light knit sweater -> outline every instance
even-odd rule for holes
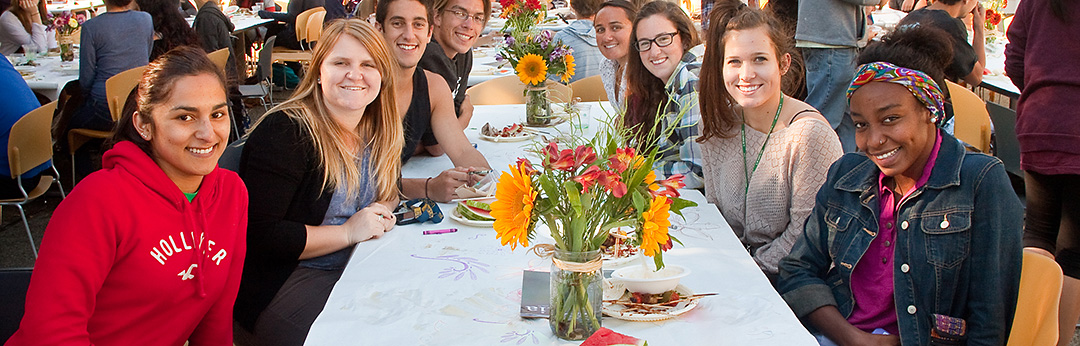
[[[748,198],[744,199],[746,184],[746,171],[751,170],[766,138],[766,134],[747,127],[745,169],[741,134],[729,138],[711,138],[701,144],[706,200],[716,205],[761,269],[768,274],[777,274],[779,260],[787,255],[803,230],[804,223],[814,206],[816,194],[826,179],[829,166],[843,154],[838,137],[828,123],[815,118],[800,118],[785,128],[774,131],[757,168],[751,176]]]

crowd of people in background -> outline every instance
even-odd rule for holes
[[[1008,33],[1005,70],[1021,92],[1016,108],[1026,204],[1022,204],[1000,159],[970,150],[952,134],[955,111],[946,83],[980,84],[986,66],[984,9],[977,0],[822,0],[778,1],[763,8],[737,0],[709,0],[702,4],[701,29],[682,7],[670,1],[571,0],[575,20],[553,37],[572,49],[578,68],[572,81],[598,75],[632,146],[658,149],[654,171],[659,179],[678,175],[718,208],[757,265],[821,345],[925,345],[964,340],[971,344],[1005,344],[1012,326],[1024,251],[1055,258],[1066,275],[1061,297],[1059,345],[1067,345],[1080,313],[1080,116],[1073,105],[1080,101],[1080,41],[1056,39],[1063,33],[1080,34],[1080,6],[1065,0],[1021,0]],[[300,49],[294,28],[299,12],[321,6],[334,8],[293,93],[240,133],[231,133],[235,119],[246,115],[236,87],[244,72],[235,68],[245,52],[233,51],[232,25],[216,0],[196,0],[194,27],[187,24],[175,0],[105,0],[106,11],[85,22],[81,30],[79,87],[84,100],[71,117],[70,127],[111,131],[98,171],[87,175],[52,215],[36,264],[20,329],[5,345],[88,343],[232,344],[233,340],[261,345],[301,345],[358,243],[375,239],[395,226],[394,208],[403,200],[421,198],[444,202],[458,198],[456,188],[478,182],[472,173],[492,166],[464,135],[475,110],[467,94],[475,47],[493,13],[491,0],[380,0],[368,22],[322,0],[293,0],[283,12],[261,11],[259,16],[279,20],[277,45]],[[45,51],[43,0],[0,0],[0,53]],[[6,128],[41,104],[7,60],[0,61],[0,127]],[[132,95],[133,107],[114,122],[105,99],[105,80],[121,71],[149,65]],[[891,5],[910,13],[889,34],[869,40],[866,7]],[[430,177],[401,177],[401,166],[418,155],[447,156],[454,165]],[[241,138],[236,173],[217,166],[232,138]],[[0,196],[19,196],[17,180],[0,172]],[[225,47],[231,52],[224,70],[205,54]],[[47,164],[25,174],[22,191],[34,185]],[[182,242],[182,247],[161,247],[165,239]],[[965,17],[972,16],[970,44]]]

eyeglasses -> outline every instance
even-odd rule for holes
[[[634,46],[638,51],[643,52],[650,50],[653,44],[659,47],[665,47],[670,45],[673,41],[673,37],[679,33],[677,32],[673,32],[669,33],[663,33],[656,36],[652,39],[642,39],[637,41]]]
[[[483,25],[485,21],[485,17],[483,13],[477,14],[470,16],[467,12],[457,9],[446,9],[445,12],[449,12],[453,14],[456,18],[462,21],[466,21],[470,18],[476,23]]]

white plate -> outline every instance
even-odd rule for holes
[[[660,321],[674,318],[691,310],[698,305],[697,300],[690,300],[681,302],[665,312],[647,313],[649,314],[621,311],[625,308],[623,305],[615,303],[603,303],[602,311],[605,315],[624,320],[646,322]],[[675,290],[682,297],[690,296],[694,293],[681,283]]]
[[[469,226],[485,228],[492,228],[495,221],[484,221],[470,220],[465,218],[460,215],[455,206],[454,210],[450,214],[450,218],[455,221],[462,224]]]
[[[529,132],[522,132],[522,135],[513,137],[499,137],[489,136],[482,133],[479,134],[480,138],[486,140],[494,142],[515,142],[524,141],[533,138],[535,135]]]

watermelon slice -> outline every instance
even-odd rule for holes
[[[480,221],[494,221],[495,219],[490,215],[490,211],[475,207],[469,206],[468,204],[459,202],[456,209],[461,216],[469,220]]]
[[[491,208],[490,204],[476,200],[466,200],[468,201],[464,201],[464,202],[467,206],[482,209],[483,211],[487,211],[490,212]]]
[[[647,341],[618,333],[607,328],[602,327],[584,341],[580,346],[614,346],[619,345],[642,346],[647,346]]]

